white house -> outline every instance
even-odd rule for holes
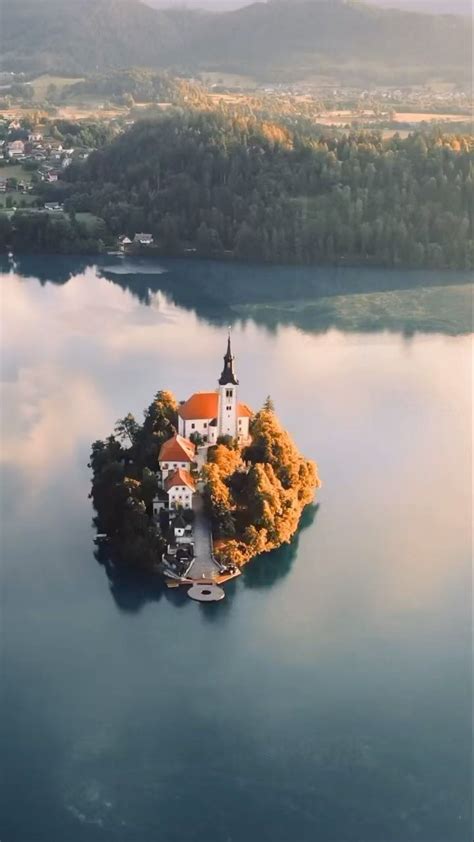
[[[230,436],[237,439],[240,445],[246,444],[249,440],[249,428],[252,411],[245,403],[238,402],[238,388],[239,384],[234,369],[234,357],[232,353],[230,336],[229,334],[227,350],[224,359],[224,367],[218,382],[218,389],[213,392],[196,392],[185,402],[180,405],[178,412],[179,435],[189,439],[194,433],[198,433],[205,441],[211,445],[215,444],[219,436]]]
[[[183,469],[189,473],[195,461],[195,455],[196,449],[194,444],[180,435],[175,435],[163,444],[160,451],[158,460],[163,482],[175,469]]]
[[[193,496],[196,490],[196,485],[194,480],[190,473],[182,468],[178,468],[167,477],[164,483],[165,490],[168,495],[169,509],[184,508],[191,509]]]
[[[189,544],[192,539],[192,526],[186,523],[181,513],[179,513],[172,522],[172,531],[175,543],[178,545],[182,545]]]
[[[132,240],[126,235],[123,235],[119,236],[118,241],[119,246],[122,251],[128,246],[132,244]]]
[[[51,202],[49,203],[45,203],[44,206],[45,210],[53,212],[58,212],[63,211],[63,205],[57,202]]]
[[[152,245],[154,241],[153,236],[147,233],[136,233],[134,237],[134,243],[142,245]]]
[[[23,156],[25,151],[25,143],[21,140],[17,140],[7,143],[7,150],[9,157],[13,158],[14,157]]]

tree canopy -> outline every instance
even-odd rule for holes
[[[290,436],[282,427],[274,411],[267,403],[255,417],[251,425],[252,444],[241,453],[222,444],[211,452],[209,463],[204,467],[205,495],[208,510],[214,525],[216,553],[221,560],[243,564],[258,554],[272,550],[291,541],[298,527],[303,509],[313,501],[315,489],[320,486],[316,465],[302,457]]]
[[[417,134],[385,140],[376,132],[338,134],[309,132],[271,122],[213,112],[189,112],[138,123],[127,132],[91,155],[83,165],[70,165],[65,176],[65,207],[77,211],[89,211],[104,219],[112,234],[151,231],[160,252],[177,255],[192,247],[205,256],[231,255],[243,259],[298,263],[345,262],[414,267],[473,267],[474,259],[472,232],[474,210],[472,137]]]
[[[93,444],[90,460],[93,476],[91,497],[97,514],[96,523],[100,531],[109,535],[116,558],[131,566],[146,569],[154,568],[161,557],[165,543],[162,535],[150,518],[153,501],[159,489],[157,477],[158,457],[161,444],[174,433],[177,407],[176,399],[170,391],[159,391],[145,413],[144,422],[140,425],[131,412],[116,422],[114,434],[104,441],[98,441]]]

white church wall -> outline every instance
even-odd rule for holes
[[[184,423],[184,437],[189,439],[193,433],[197,433],[204,437],[207,437],[209,432],[209,424],[211,419],[194,419],[190,420],[186,420]]]

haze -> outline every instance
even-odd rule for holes
[[[398,8],[406,10],[419,11],[434,13],[471,15],[472,11],[471,0],[365,0],[365,2],[385,8]],[[229,11],[251,4],[254,0],[143,0],[149,5],[156,8],[184,7],[191,8],[200,8],[215,11]]]

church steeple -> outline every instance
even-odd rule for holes
[[[237,386],[239,382],[236,376],[234,368],[234,358],[231,347],[231,340],[230,329],[229,327],[227,350],[224,359],[224,367],[218,383],[222,386],[232,385]]]

